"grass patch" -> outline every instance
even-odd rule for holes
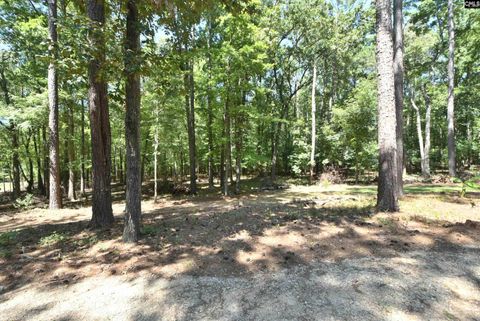
[[[153,236],[157,234],[158,234],[159,230],[160,229],[156,226],[152,225],[145,225],[141,228],[140,232],[142,235]]]
[[[42,246],[50,246],[55,245],[55,244],[64,242],[67,238],[67,234],[54,231],[54,232],[49,235],[43,237],[39,240],[39,244]]]
[[[18,232],[16,231],[9,231],[0,234],[0,246],[5,247],[14,244],[17,238],[18,234]]]
[[[12,257],[13,255],[12,251],[10,249],[6,249],[6,248],[4,249],[0,249],[0,259],[8,259]]]
[[[99,242],[98,236],[96,235],[91,235],[86,237],[85,237],[75,241],[75,244],[78,246],[91,246]]]

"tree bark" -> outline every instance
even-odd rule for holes
[[[85,196],[86,180],[85,163],[86,159],[85,140],[85,110],[84,101],[82,98],[81,103],[81,110],[82,108],[81,115],[81,173],[80,190],[81,196]]]
[[[454,11],[453,4],[453,0],[448,0],[448,22],[449,44],[448,76],[448,95],[447,112],[448,134],[448,159],[449,173],[452,177],[456,176],[456,152],[454,115],[454,86],[455,67],[454,62],[455,40]]]
[[[154,140],[154,202],[157,202],[158,192],[158,169],[157,171],[158,163],[158,159],[157,161],[158,155],[158,151],[159,139],[158,134],[159,136],[158,129],[158,121],[159,123],[158,109],[156,109],[155,112],[155,119]]]
[[[28,193],[32,193],[34,186],[34,178],[33,161],[30,152],[30,142],[32,137],[32,133],[30,129],[29,128],[28,135],[26,138],[25,144],[25,153],[27,157],[28,161],[28,177],[26,178],[27,182],[27,187],[26,189]]]
[[[107,93],[107,84],[102,73],[102,69],[105,64],[105,41],[102,29],[105,22],[105,5],[104,0],[88,0],[87,7],[88,16],[92,23],[89,32],[89,40],[94,51],[96,51],[89,63],[88,71],[89,77],[89,100],[91,132],[92,168],[93,189],[92,194],[92,214],[91,225],[95,228],[105,228],[109,227],[113,224],[114,220],[112,209],[111,185],[111,138],[109,116]]]
[[[223,193],[225,196],[229,196],[229,183],[228,181],[230,177],[231,163],[231,140],[230,117],[229,94],[227,90],[225,101],[224,112],[224,129],[225,141],[224,148],[225,146],[224,155],[224,163],[225,168],[224,172]]]
[[[140,32],[138,16],[138,10],[134,0],[128,0],[127,5],[126,39],[125,52],[126,88],[126,103],[125,126],[126,148],[126,173],[127,177],[126,181],[126,203],[125,224],[123,234],[123,242],[136,242],[139,236],[141,209],[141,170],[139,166],[141,160],[140,141],[140,105],[141,101],[140,92],[140,84],[139,63],[138,59],[140,56]]]
[[[58,57],[57,42],[57,0],[48,0],[48,31],[50,44],[49,46],[50,58],[51,60],[48,69],[48,89],[49,111],[49,173],[50,177],[49,182],[49,209],[58,209],[62,207],[62,196],[60,184],[59,148],[59,137],[58,98],[58,77],[55,64]]]
[[[312,184],[314,179],[315,159],[316,136],[316,97],[315,99],[316,88],[317,68],[314,62],[313,69],[312,91],[311,94],[311,142],[310,165],[310,177],[309,175],[310,184]]]
[[[425,134],[424,157],[424,164],[426,178],[430,176],[430,160],[431,136],[431,104],[430,97],[424,85],[423,88],[423,94],[425,101],[426,110],[425,119]]]
[[[399,210],[397,191],[397,159],[396,124],[395,92],[393,62],[393,49],[391,15],[391,0],[376,0],[376,7],[377,43],[376,51],[378,80],[378,91],[377,95],[378,105],[378,134],[379,156],[379,172],[378,185],[377,206],[380,211],[385,211],[394,212]]]
[[[235,145],[236,157],[235,164],[236,170],[235,189],[235,193],[238,194],[240,193],[241,178],[242,172],[242,167],[241,163],[242,159],[243,137],[243,129],[242,127],[244,123],[244,115],[243,110],[239,110],[241,111],[237,112],[235,124],[236,129],[235,132]],[[246,92],[242,90],[241,95],[241,104],[240,108],[245,108],[246,100]]]
[[[40,143],[40,133],[37,134],[35,129],[33,140],[34,144],[34,148],[36,160],[37,170],[37,187],[40,194],[41,195],[45,195],[45,187],[42,176],[42,170],[43,170],[41,162],[41,157],[39,149]],[[37,141],[38,138],[38,143]]]
[[[76,197],[75,187],[76,183],[75,166],[76,157],[75,152],[75,142],[74,137],[75,133],[74,122],[74,115],[73,106],[70,104],[68,107],[68,148],[67,152],[68,156],[68,171],[69,175],[68,184],[68,197],[70,201],[75,201]]]
[[[413,95],[411,99],[412,108],[415,110],[416,114],[416,124],[418,141],[421,160],[421,168],[422,176],[427,177],[428,177],[425,167],[425,150],[421,121],[421,116],[420,111],[416,104]]]
[[[404,66],[403,21],[403,0],[394,0],[394,70],[395,92],[395,100],[396,118],[397,122],[396,129],[397,159],[397,193],[399,197],[404,195],[403,186],[404,157],[403,130],[403,100]]]
[[[213,163],[213,152],[214,148],[213,143],[213,131],[212,127],[213,121],[212,91],[211,86],[211,82],[212,62],[210,49],[211,45],[212,37],[212,23],[210,18],[208,24],[207,60],[208,76],[207,94],[206,98],[208,115],[207,122],[208,149],[208,178],[209,190],[214,188]]]
[[[42,143],[43,149],[43,157],[44,181],[46,196],[49,197],[49,188],[46,187],[49,186],[49,174],[50,170],[49,163],[49,144],[47,138],[47,133],[46,126],[42,126],[42,137],[43,145]]]
[[[194,88],[193,63],[194,62],[190,61],[185,64],[185,71],[186,73],[184,77],[185,87],[187,93],[185,96],[185,108],[187,119],[188,140],[189,150],[189,162],[190,184],[190,193],[195,194],[197,193],[196,178],[196,149],[195,126],[194,101],[195,92]]]

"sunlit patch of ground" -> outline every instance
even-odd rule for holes
[[[460,246],[479,246],[480,229],[475,222],[480,220],[480,200],[478,194],[467,194],[467,198],[459,198],[458,185],[436,185],[414,184],[405,186],[406,195],[401,201],[401,213],[375,213],[376,186],[319,184],[311,186],[292,185],[285,190],[269,191],[252,190],[235,197],[222,197],[215,193],[194,197],[163,197],[157,204],[149,200],[143,202],[143,237],[137,246],[126,245],[121,242],[124,203],[114,203],[114,212],[117,218],[114,228],[106,231],[93,231],[88,229],[88,221],[91,215],[89,207],[51,211],[44,209],[34,209],[0,217],[0,282],[5,289],[13,289],[23,285],[46,284],[69,284],[93,275],[154,275],[171,278],[181,275],[226,276],[252,275],[265,271],[279,271],[283,268],[310,264],[317,261],[334,262],[351,258],[372,257],[394,257],[400,254],[418,250],[437,251],[449,251]]]

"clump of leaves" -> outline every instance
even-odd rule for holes
[[[33,194],[25,194],[27,195],[23,198],[18,198],[20,199],[15,200],[14,207],[18,209],[25,209],[30,208],[33,204]]]
[[[156,226],[152,225],[144,225],[141,229],[141,234],[145,235],[149,235],[152,236],[157,234],[158,232],[158,228]]]
[[[91,246],[97,243],[99,240],[97,236],[98,235],[91,235],[84,238],[82,238],[76,241],[75,243],[80,246]]]
[[[52,234],[45,236],[40,239],[39,244],[42,246],[50,246],[65,241],[67,237],[67,235],[63,233],[59,233],[55,231]]]
[[[457,178],[454,179],[454,182],[459,183],[461,183],[460,197],[465,197],[468,190],[468,189],[475,190],[480,190],[480,175],[477,175],[467,179]]]
[[[3,246],[1,247],[12,245],[15,241],[18,234],[18,232],[16,231],[7,231],[9,232],[0,233],[0,246]]]

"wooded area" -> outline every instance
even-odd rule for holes
[[[10,267],[4,271],[54,269],[46,258],[42,268],[33,265],[53,247],[74,257],[70,269],[98,264],[93,258],[113,242],[135,244],[141,256],[148,252],[159,270],[192,255],[189,273],[224,273],[225,269],[240,273],[273,269],[277,261],[292,262],[356,257],[363,253],[375,256],[411,249],[430,251],[440,238],[442,252],[452,240],[442,228],[454,228],[459,244],[478,244],[477,206],[480,181],[480,10],[466,8],[461,0],[170,0],[0,0],[0,197],[0,263]],[[233,237],[244,238],[266,237],[272,243],[290,240],[283,253],[258,243],[215,245]],[[134,255],[130,247],[118,252],[115,246],[107,263],[127,264]],[[16,279],[12,271],[0,276],[0,283],[27,278],[37,272]],[[274,231],[286,233],[277,240]],[[109,269],[112,276],[122,266]],[[214,256],[222,262],[217,269]],[[97,252],[84,254],[86,248]],[[164,252],[171,245],[176,250]]]

